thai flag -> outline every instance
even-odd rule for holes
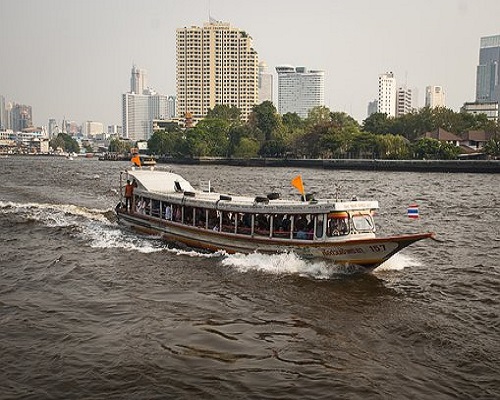
[[[418,205],[416,204],[411,204],[408,208],[407,213],[408,217],[414,219],[419,218],[419,212]]]

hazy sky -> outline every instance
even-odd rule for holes
[[[0,92],[7,100],[33,106],[34,125],[47,125],[49,118],[74,120],[79,123],[89,120],[121,125],[121,94],[129,90],[131,68],[133,64],[148,71],[148,83],[161,94],[175,94],[175,28],[187,26],[200,26],[208,20],[209,10],[212,17],[244,30],[251,35],[260,60],[265,61],[273,72],[276,65],[289,64],[325,70],[325,104],[333,111],[345,111],[361,122],[366,116],[367,103],[376,97],[378,74],[388,71],[394,72],[397,82],[419,90],[419,105],[423,105],[426,85],[443,85],[447,98],[447,106],[457,111],[464,101],[474,101],[476,68],[478,61],[480,37],[500,34],[500,0],[494,0],[269,0],[0,0]]]

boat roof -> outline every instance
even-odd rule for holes
[[[179,175],[171,172],[153,169],[132,169],[125,171],[130,177],[135,178],[139,188],[150,192],[165,193],[165,194],[178,192],[179,190],[176,190],[176,181],[180,185],[180,191],[196,191],[189,182]]]
[[[128,178],[135,178],[138,185],[136,191],[137,195],[144,195],[168,201],[169,200],[189,206],[212,208],[224,211],[262,213],[281,213],[285,214],[298,213],[324,213],[348,211],[362,211],[378,209],[378,201],[339,200],[335,199],[314,199],[310,201],[287,199],[268,199],[264,196],[237,195],[217,192],[207,192],[195,189],[190,183],[181,176],[175,173],[156,169],[134,169],[126,171]]]

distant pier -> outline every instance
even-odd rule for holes
[[[205,165],[229,165],[236,166],[269,167],[309,168],[326,169],[378,171],[438,172],[447,173],[500,173],[500,160],[403,160],[351,159],[292,159],[260,158],[240,159],[208,157],[175,159],[171,158],[160,158],[156,159],[159,163],[178,164]]]

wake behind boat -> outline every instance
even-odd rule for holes
[[[213,251],[223,250],[229,253],[248,253],[257,252],[270,254],[292,251],[303,257],[328,260],[337,264],[362,266],[367,270],[372,270],[404,248],[419,240],[432,237],[432,233],[401,235],[377,238],[375,234],[374,213],[379,207],[377,201],[367,201],[332,199],[316,199],[304,195],[300,176],[291,181],[303,194],[302,200],[281,199],[278,193],[254,197],[217,193],[208,190],[198,190],[178,174],[160,170],[132,169],[120,174],[121,188],[124,181],[128,181],[128,195],[133,189],[133,195],[128,203],[123,201],[126,194],[122,189],[122,199],[115,209],[119,222],[140,232],[160,236],[167,241],[186,245],[190,247]]]

